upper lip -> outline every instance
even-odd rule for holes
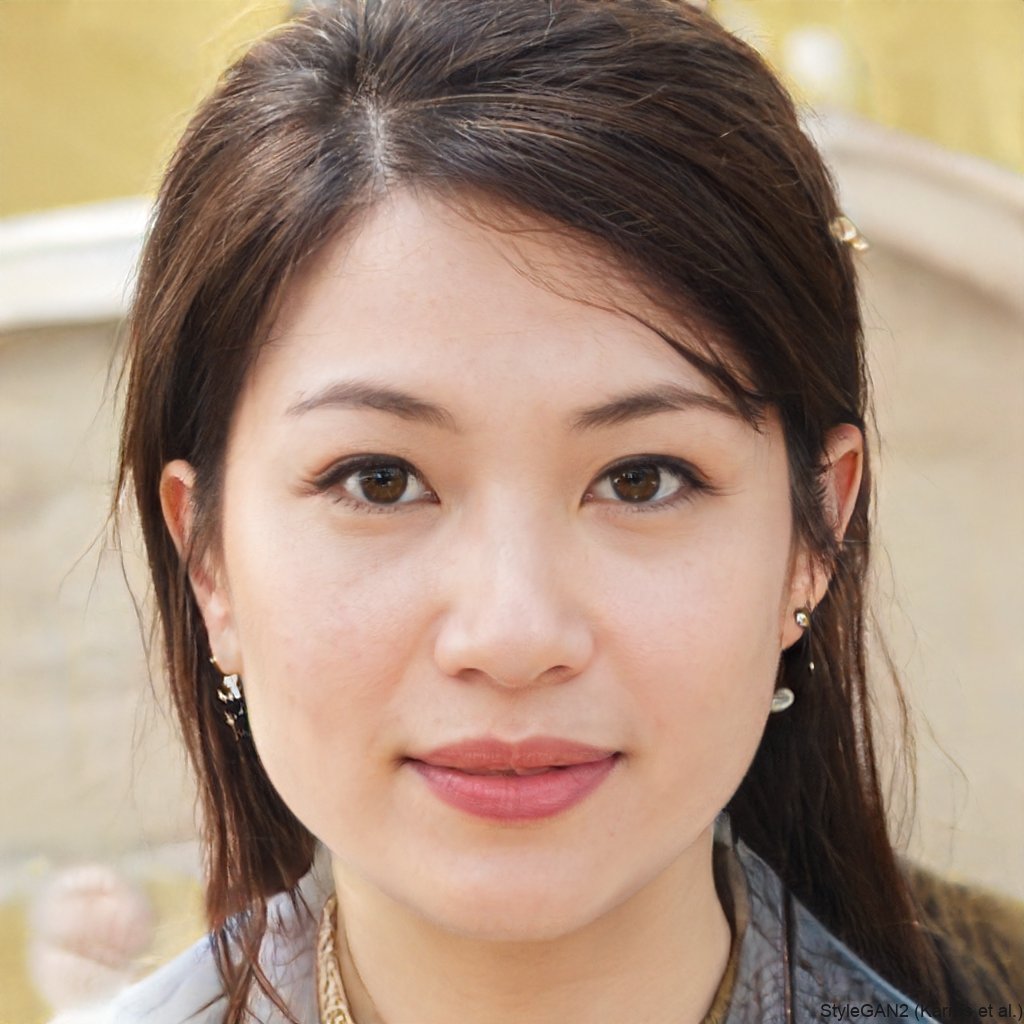
[[[491,737],[473,738],[440,747],[411,758],[431,765],[469,771],[533,769],[589,763],[605,759],[617,752],[561,738],[540,736],[517,741],[506,741]]]

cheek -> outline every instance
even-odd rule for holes
[[[634,724],[636,750],[651,752],[651,769],[666,800],[719,808],[729,799],[748,767],[762,735],[779,659],[779,610],[788,570],[788,534],[784,525],[778,532],[734,534],[744,540],[712,542],[676,561],[670,561],[636,579],[620,578],[617,601],[608,608],[617,635],[608,648],[619,653],[614,674],[631,681],[626,691],[628,704],[627,720]]]
[[[676,682],[677,691],[698,698],[706,691],[748,693],[762,681],[766,665],[773,671],[780,651],[780,613],[788,579],[789,535],[784,517],[774,529],[763,525],[743,528],[724,518],[690,539],[675,553],[628,564],[622,561],[606,567],[604,625],[611,639],[610,647],[656,663],[659,679],[667,670]]]
[[[245,515],[237,515],[232,523],[225,512],[226,551],[234,612],[247,676],[263,677],[266,668],[274,668],[274,676],[301,686],[305,675],[310,685],[332,682],[323,675],[333,676],[333,686],[359,687],[376,679],[375,666],[395,649],[423,590],[421,580],[389,563],[372,541],[339,537],[320,509],[291,499],[263,504],[245,503]]]
[[[249,518],[246,535],[237,532],[234,557],[229,553],[235,620],[243,656],[243,681],[255,743],[272,782],[300,817],[306,804],[317,806],[317,792],[367,780],[371,765],[386,764],[392,752],[376,745],[395,732],[388,724],[397,717],[399,696],[418,632],[412,619],[425,612],[422,583],[409,573],[383,573],[353,545],[340,557],[337,541],[309,529],[297,539],[294,530],[274,530]]]

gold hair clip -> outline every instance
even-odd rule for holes
[[[830,221],[830,232],[835,239],[849,246],[857,252],[862,252],[870,249],[870,243],[861,233],[852,220],[845,215],[841,214]]]

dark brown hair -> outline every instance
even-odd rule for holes
[[[206,907],[228,996],[227,1022],[242,1021],[253,984],[266,985],[255,964],[270,895],[291,891],[310,866],[316,843],[269,783],[250,740],[238,744],[222,720],[206,634],[181,560],[163,523],[158,492],[161,470],[170,459],[188,459],[197,473],[193,558],[216,547],[218,492],[230,418],[243,381],[288,282],[328,238],[353,227],[386,189],[407,184],[454,200],[476,194],[553,224],[596,247],[643,283],[666,310],[727,339],[743,364],[743,381],[712,349],[665,338],[728,392],[754,423],[767,404],[778,411],[786,437],[795,528],[832,574],[831,588],[813,616],[814,685],[808,683],[806,644],[783,654],[779,681],[799,694],[793,709],[769,722],[756,758],[730,805],[734,831],[777,870],[796,896],[871,964],[922,1002],[939,997],[934,953],[915,922],[915,907],[888,836],[865,679],[864,594],[869,538],[867,473],[845,540],[836,545],[820,497],[825,432],[844,421],[864,428],[867,395],[855,277],[850,251],[829,233],[838,210],[828,172],[799,125],[791,100],[757,53],[682,0],[389,0],[342,3],[310,12],[257,44],[231,68],[188,125],[163,182],[145,249],[130,324],[128,390],[117,493],[133,487],[150,560],[174,703],[199,784],[208,876]]]

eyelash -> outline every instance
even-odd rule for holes
[[[639,502],[617,501],[611,503],[621,505],[630,513],[644,513],[673,508],[703,493],[715,493],[715,488],[692,466],[684,461],[665,456],[643,455],[634,456],[616,463],[604,470],[588,489],[585,501],[596,485],[614,474],[628,469],[651,468],[666,471],[680,481],[680,486],[673,494],[654,502]],[[342,461],[330,467],[310,482],[315,492],[325,494],[333,491],[335,502],[360,513],[389,514],[402,511],[403,506],[416,505],[419,501],[398,501],[390,503],[376,503],[356,499],[344,492],[342,485],[361,470],[381,468],[399,468],[423,484],[422,477],[408,462],[396,456],[364,455]],[[424,484],[425,497],[437,497]]]

